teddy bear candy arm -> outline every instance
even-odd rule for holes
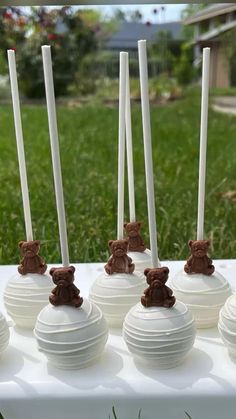
[[[41,274],[41,275],[45,273],[47,268],[47,266],[43,260],[38,254],[40,247],[40,241],[38,240],[33,240],[31,241],[20,241],[18,246],[19,246],[21,254],[23,257],[20,262],[20,264],[18,267],[18,272],[23,275],[25,275],[29,273]]]

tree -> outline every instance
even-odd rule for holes
[[[28,20],[27,16],[23,13],[21,9],[14,7],[5,7],[0,9],[0,70],[1,75],[7,71],[7,58],[6,49],[20,49],[24,42],[26,33],[28,29]]]
[[[96,50],[97,46],[97,42],[94,28],[90,27],[82,18],[79,11],[74,14],[71,7],[56,8],[48,10],[44,7],[31,9],[30,24],[30,34],[25,39],[18,62],[18,66],[20,85],[24,92],[29,97],[41,97],[45,95],[42,70],[41,49],[41,45],[45,44],[49,44],[53,47],[52,49],[55,90],[57,95],[63,95],[67,93],[68,86],[74,81],[76,74],[84,56],[89,53]]]

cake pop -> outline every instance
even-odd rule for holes
[[[172,279],[171,284],[177,299],[185,303],[192,312],[198,328],[206,328],[215,326],[218,321],[219,312],[225,301],[231,294],[231,287],[225,278],[219,273],[215,271],[212,261],[207,255],[210,244],[210,240],[204,240],[204,212],[205,190],[206,157],[207,135],[208,94],[209,79],[210,48],[203,48],[203,63],[201,121],[200,148],[199,171],[198,208],[197,233],[197,240],[190,240],[189,243],[191,254],[183,270]]]
[[[57,127],[55,97],[53,83],[51,53],[50,46],[43,46],[42,51],[45,83],[49,126],[51,150],[52,156],[54,181],[56,198],[62,260],[63,267],[57,268],[51,268],[50,273],[56,286],[52,291],[49,298],[50,303],[39,313],[34,331],[37,341],[39,349],[47,356],[49,362],[58,368],[71,369],[82,368],[90,364],[100,356],[104,348],[108,335],[108,327],[100,309],[96,305],[80,296],[80,290],[74,285],[74,276],[75,268],[69,264],[69,255],[65,213],[60,158]]]
[[[89,295],[89,299],[97,305],[102,311],[109,324],[112,326],[118,327],[122,326],[124,318],[129,309],[138,301],[140,294],[143,290],[145,285],[145,277],[139,272],[134,271],[134,265],[131,258],[127,255],[128,245],[128,240],[110,240],[109,245],[111,256],[104,268],[105,272],[98,277],[91,287]]]
[[[47,266],[38,254],[40,247],[40,242],[37,240],[28,241],[20,242],[19,245],[20,250],[23,257],[18,268],[19,273],[10,278],[6,286],[4,293],[4,301],[7,312],[12,318],[17,326],[25,328],[33,329],[39,312],[48,302],[48,294],[52,287],[52,282],[50,277],[46,273]]]
[[[108,337],[108,327],[100,309],[95,305],[87,300],[80,297],[80,291],[74,284],[74,275],[75,269],[72,265],[68,267],[52,268],[50,273],[56,286],[53,290],[49,298],[50,304],[43,308],[38,316],[34,332],[38,345],[39,350],[43,352],[47,357],[49,362],[58,368],[67,369],[76,369],[83,368],[92,363],[101,355]]]
[[[144,292],[140,302],[130,309],[125,318],[123,328],[123,336],[129,350],[133,355],[136,358],[160,369],[165,369],[174,367],[183,361],[193,346],[196,334],[196,330],[192,314],[184,304],[176,300],[171,289],[166,284],[168,277],[169,270],[166,266],[161,268],[146,269],[145,273],[149,287]]]
[[[51,278],[46,273],[47,266],[38,254],[40,247],[40,242],[37,240],[33,240],[31,217],[26,169],[22,128],[20,112],[20,107],[18,87],[16,71],[15,54],[14,50],[8,50],[8,57],[12,97],[17,148],[19,165],[22,195],[27,241],[21,241],[19,244],[20,251],[22,256],[22,260],[18,268],[18,273],[9,279],[4,294],[4,302],[8,313],[13,319],[17,326],[33,329],[37,316],[40,311],[48,302],[48,294],[52,286]]]
[[[92,286],[89,293],[89,299],[100,307],[103,312],[106,319],[111,326],[121,327],[125,316],[130,307],[137,302],[141,291],[142,291],[145,283],[145,278],[143,274],[135,271],[135,267],[131,258],[127,256],[128,246],[128,241],[123,239],[124,227],[124,171],[125,149],[125,103],[128,53],[120,52],[120,79],[119,102],[119,139],[118,162],[118,199],[117,222],[117,240],[109,241],[110,250],[112,254],[105,266],[105,272],[98,277]]]
[[[128,254],[134,262],[136,271],[139,271],[143,273],[144,269],[148,266],[151,266],[151,251],[147,249],[140,234],[140,230],[142,223],[136,220],[135,201],[134,179],[133,160],[132,134],[131,119],[130,89],[129,74],[129,64],[127,58],[126,88],[125,120],[126,132],[126,139],[127,161],[128,184],[129,206],[129,211],[130,221],[124,224],[125,231],[128,238],[129,239]]]
[[[8,345],[10,336],[9,329],[7,322],[5,318],[1,312],[0,313],[0,356],[7,347]]]
[[[228,349],[230,355],[234,358],[236,357],[236,295],[235,293],[229,297],[226,301],[224,305],[221,309],[219,315],[218,329],[221,337],[224,343]]]

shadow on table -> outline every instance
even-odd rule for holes
[[[72,371],[70,370],[61,370],[56,368],[49,363],[47,364],[48,374],[56,378],[71,387],[84,390],[89,389],[94,389],[98,387],[103,387],[111,389],[114,388],[125,390],[133,391],[127,383],[116,375],[123,369],[123,361],[121,356],[117,352],[111,344],[107,344],[103,354],[94,364],[86,368]]]
[[[190,387],[200,379],[210,376],[209,375],[213,365],[211,358],[207,354],[201,350],[193,348],[190,354],[186,358],[184,362],[178,366],[174,368],[162,370],[156,370],[152,367],[142,363],[137,359],[135,360],[135,364],[138,370],[147,376],[165,385],[170,388],[178,389],[182,389]]]
[[[217,327],[213,327],[215,328],[203,329],[197,329],[197,338],[198,340],[207,342],[209,344],[221,346],[224,346],[223,342],[220,338],[220,336]]]
[[[203,379],[210,379],[215,382],[225,390],[223,391],[231,390],[231,392],[234,388],[229,382],[225,380],[221,377],[217,376],[211,372],[213,365],[211,357],[203,351],[197,348],[193,348],[190,354],[186,357],[185,362],[180,365],[174,368],[165,370],[156,370],[141,363],[137,360],[135,360],[135,364],[138,370],[155,381],[159,382],[163,384],[168,388],[180,390],[186,388],[190,388],[199,381]]]

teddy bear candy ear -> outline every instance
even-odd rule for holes
[[[174,305],[176,300],[171,289],[165,285],[168,278],[169,271],[168,267],[162,267],[160,268],[146,268],[144,271],[144,275],[148,278],[151,274],[150,282],[148,281],[149,286],[144,292],[144,296],[141,297],[141,302],[144,307],[164,307],[169,308]]]

